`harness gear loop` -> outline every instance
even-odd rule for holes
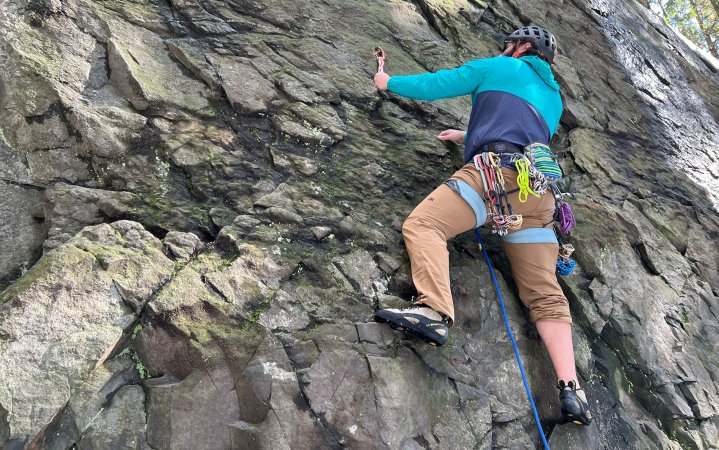
[[[523,222],[522,215],[514,213],[509,198],[509,194],[506,189],[504,175],[502,171],[502,159],[499,154],[491,152],[484,152],[477,155],[473,158],[473,163],[475,168],[480,174],[485,188],[484,197],[488,205],[488,215],[492,220],[493,225],[492,232],[500,236],[504,236],[511,230],[516,230],[520,228]]]
[[[497,179],[500,184],[504,187],[504,177],[501,171],[501,159],[499,155],[495,153],[489,153],[489,159],[494,170],[495,170]]]

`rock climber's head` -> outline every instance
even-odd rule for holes
[[[532,55],[537,56],[551,64],[553,60],[557,48],[556,39],[552,33],[542,27],[533,25],[518,29],[509,35],[504,39],[505,48],[501,55],[518,57]]]

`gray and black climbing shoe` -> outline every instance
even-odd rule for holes
[[[571,422],[580,425],[589,425],[593,418],[588,405],[583,389],[576,387],[576,381],[570,381],[566,384],[563,380],[558,380],[557,386],[560,391],[560,395],[561,409],[564,416],[565,423]]]
[[[447,319],[437,312],[429,307],[419,305],[411,307],[399,309],[384,309],[376,310],[374,316],[375,321],[383,323],[388,323],[393,329],[402,330],[413,334],[421,338],[431,345],[436,346],[441,346],[445,344],[447,339],[448,333]]]

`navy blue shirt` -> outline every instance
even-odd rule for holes
[[[476,154],[480,153],[483,146],[492,142],[509,142],[522,148],[531,143],[539,142],[549,144],[550,131],[544,119],[530,103],[512,94],[499,91],[485,91],[478,94],[475,98],[465,140],[464,159],[467,164]]]

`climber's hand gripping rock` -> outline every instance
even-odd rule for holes
[[[454,143],[460,145],[464,144],[464,138],[465,132],[460,130],[452,129],[448,129],[441,132],[436,138],[442,141],[449,141]]]

